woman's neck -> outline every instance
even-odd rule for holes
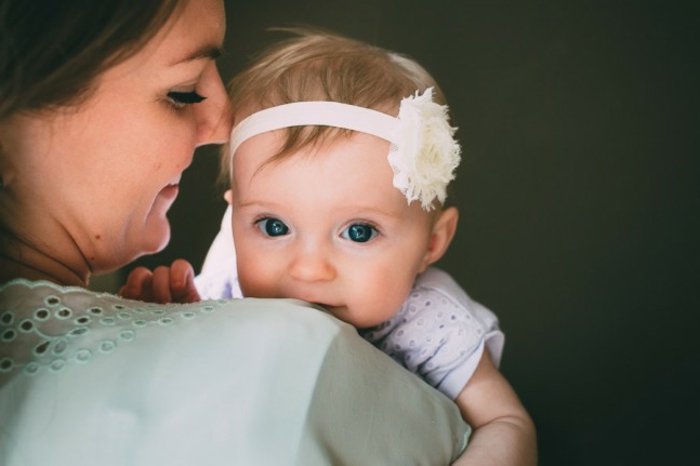
[[[22,278],[30,280],[46,280],[60,285],[81,286],[87,286],[90,274],[87,269],[83,272],[79,271],[49,254],[27,243],[9,237],[0,230],[0,284],[16,278]]]

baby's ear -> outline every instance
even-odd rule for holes
[[[224,193],[224,198],[229,205],[231,205],[232,201],[232,193],[231,188]]]
[[[439,260],[444,254],[448,248],[455,234],[459,215],[458,210],[454,207],[449,207],[441,212],[433,227],[426,252],[423,269]]]

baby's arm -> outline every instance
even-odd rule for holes
[[[454,464],[459,466],[476,465],[484,466],[493,465],[524,465],[531,466],[537,464],[536,434],[533,422],[511,386],[493,364],[487,350],[485,350],[474,374],[455,400],[465,420],[474,429],[468,447],[462,455]]]
[[[200,301],[200,297],[194,283],[194,270],[190,263],[182,259],[178,259],[173,262],[171,266],[159,266],[152,272],[144,267],[138,267],[129,274],[126,284],[120,289],[119,294],[125,298],[165,304],[173,302],[178,303],[190,303]]]

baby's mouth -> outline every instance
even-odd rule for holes
[[[305,301],[316,307],[318,307],[328,311],[331,311],[339,306],[331,305],[330,305],[326,303],[316,301],[304,300]]]
[[[332,307],[324,303],[316,302],[310,302],[311,304],[315,306],[325,308],[323,309],[328,309]]]
[[[336,310],[344,308],[344,305],[336,302],[331,302],[331,303],[318,300],[317,296],[305,295],[302,293],[295,294],[287,295],[287,297],[297,299],[308,303],[316,307],[322,308],[326,310],[331,312],[335,312]]]

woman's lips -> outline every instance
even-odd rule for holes
[[[174,178],[160,191],[159,196],[171,202],[175,200],[178,194],[179,190],[179,183],[181,178],[181,174],[180,174]]]
[[[171,203],[176,199],[179,192],[179,184],[171,184],[162,189],[159,194],[159,197]]]

